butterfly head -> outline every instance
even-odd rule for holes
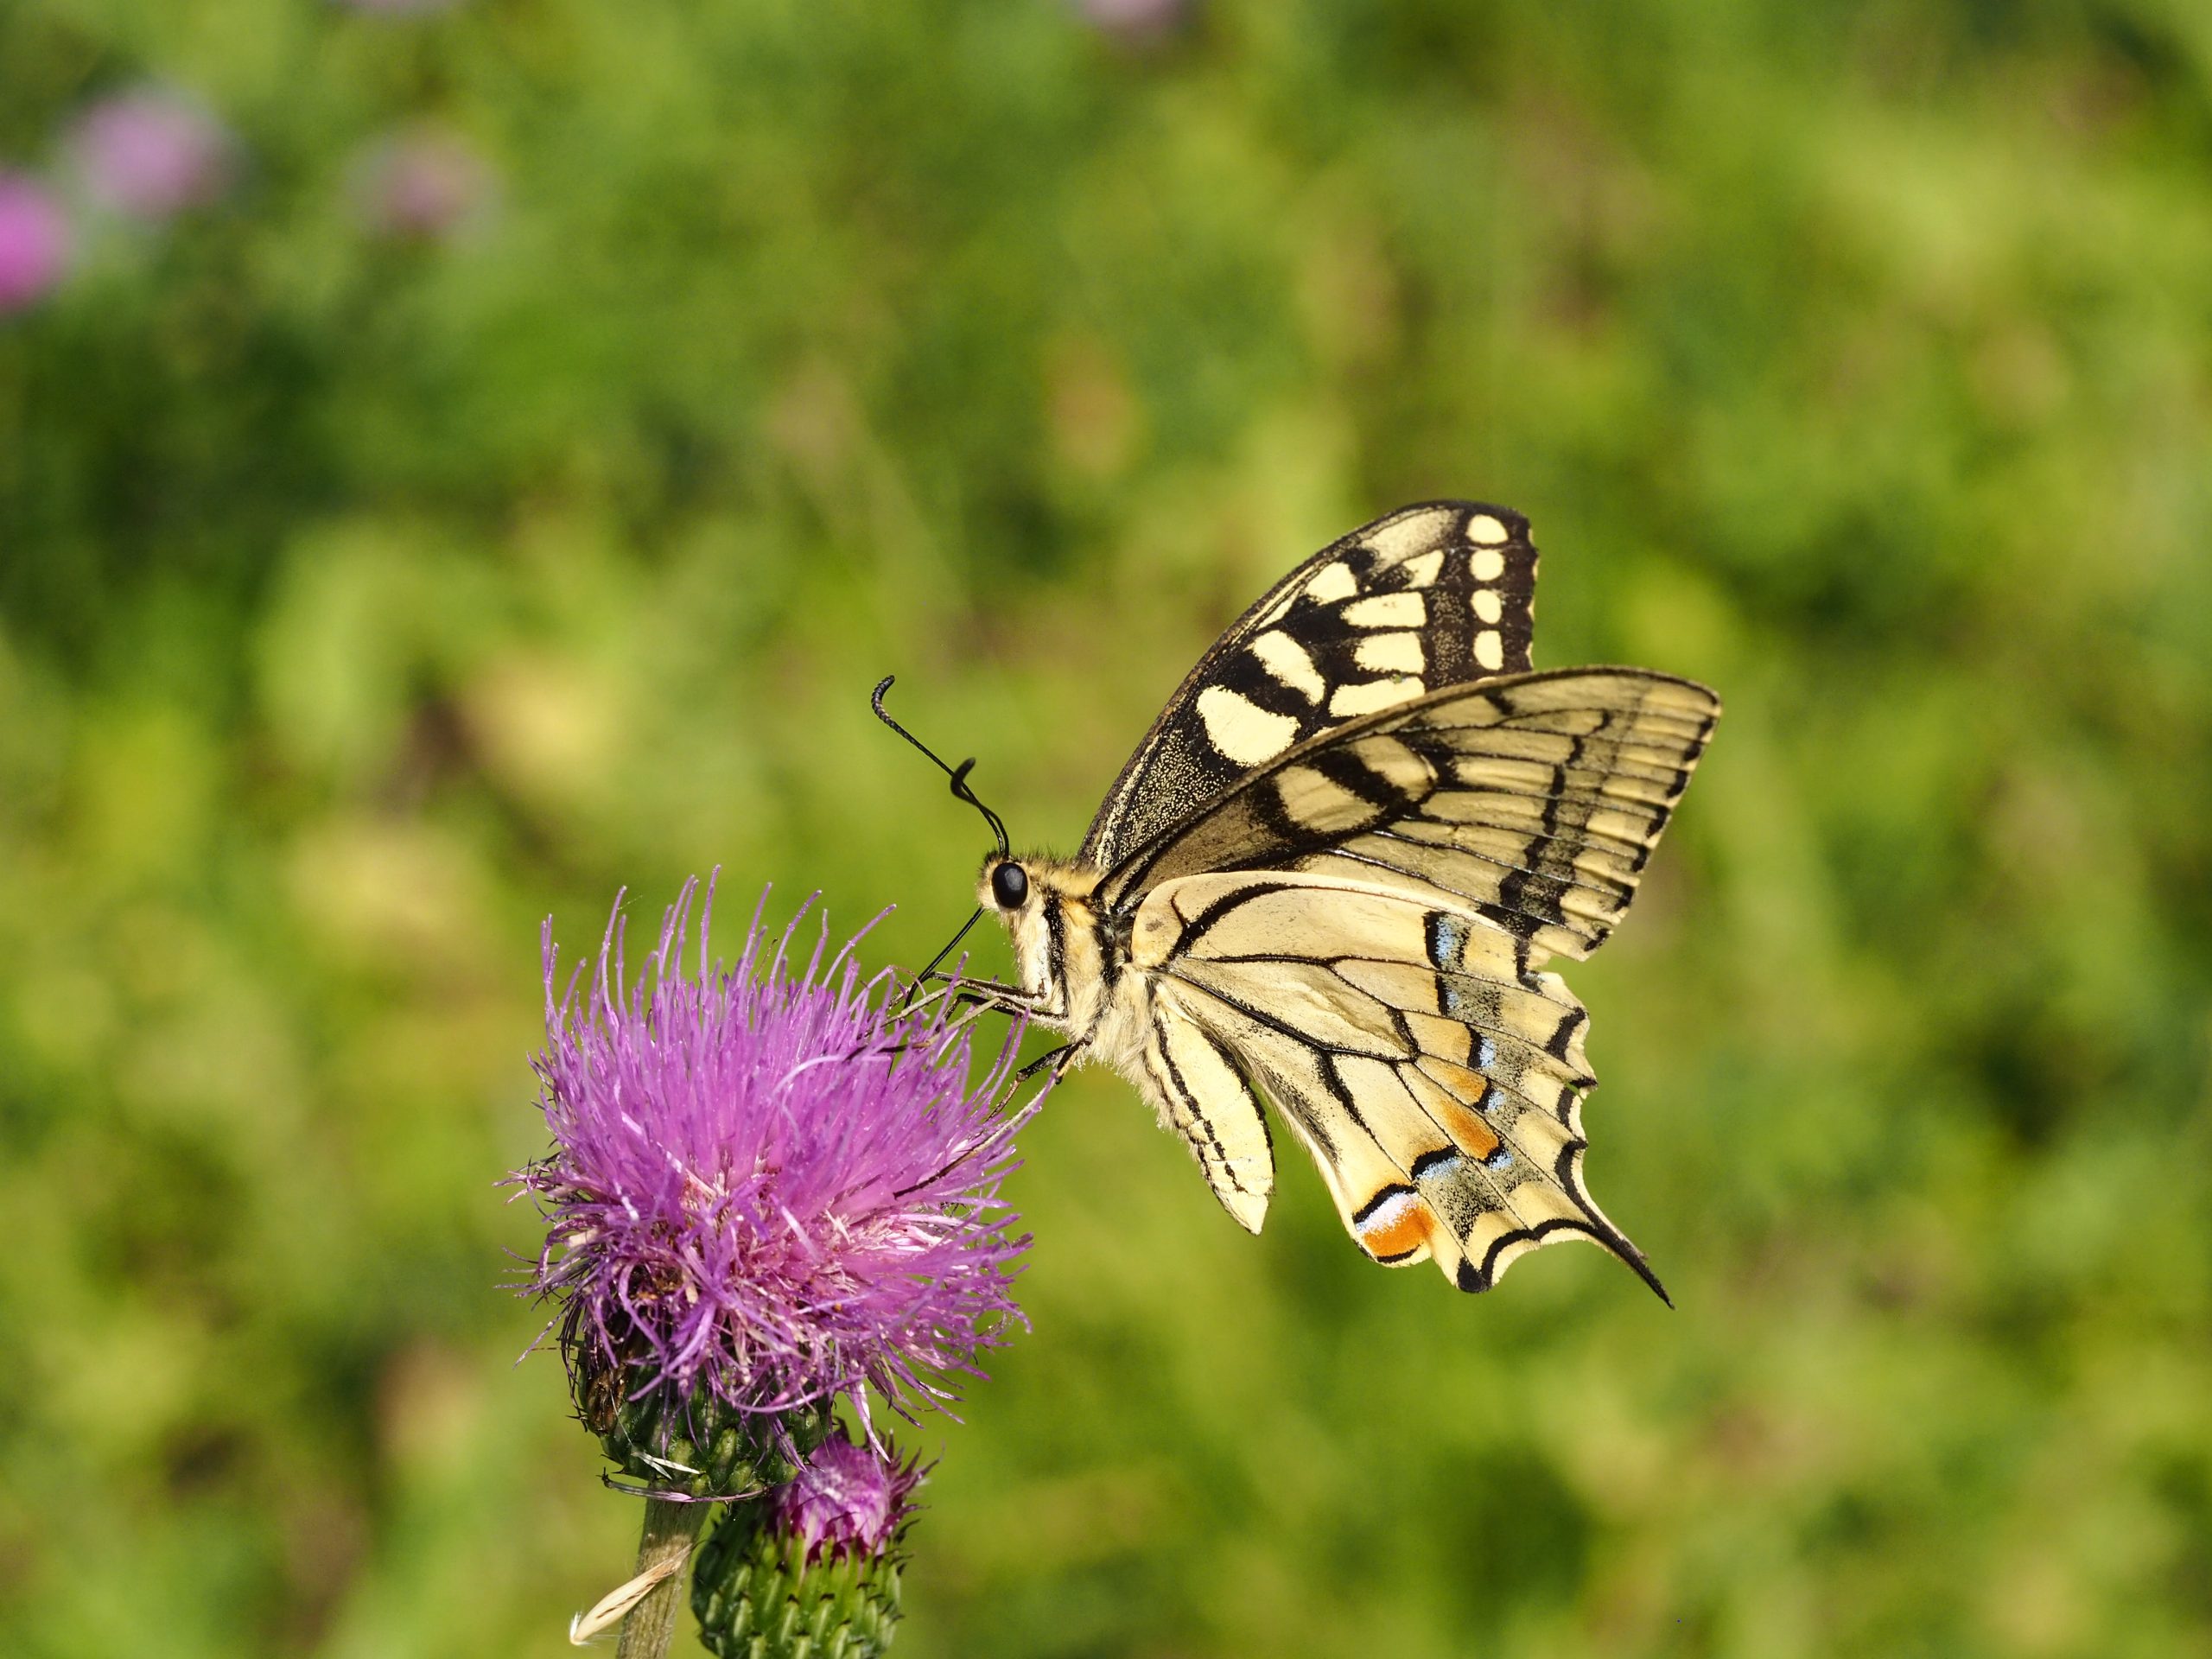
[[[1010,858],[998,857],[989,861],[982,883],[985,898],[1002,912],[1018,912],[1029,899],[1029,882],[1022,864]]]
[[[1086,912],[1101,873],[1084,861],[995,852],[986,857],[977,879],[978,900],[1019,934],[1025,918],[1080,907]]]
[[[986,859],[978,875],[977,892],[982,907],[995,912],[1008,931],[1024,988],[1061,1014],[1073,1015],[1086,997],[1077,993],[1096,984],[1102,963],[1092,896],[1101,877],[1097,868],[1084,861],[995,853]]]

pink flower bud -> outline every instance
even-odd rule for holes
[[[228,130],[205,109],[176,94],[149,87],[107,98],[93,105],[77,120],[70,143],[88,193],[101,205],[142,219],[161,220],[219,198],[234,175],[235,145]]]
[[[775,1529],[801,1541],[807,1561],[852,1554],[880,1555],[893,1541],[908,1513],[910,1495],[924,1475],[911,1459],[905,1465],[836,1434],[816,1449],[795,1478],[772,1495]]]
[[[1187,9],[1186,0],[1075,0],[1079,15],[1102,32],[1133,40],[1152,39],[1165,35],[1179,22]]]
[[[73,242],[62,210],[47,191],[23,175],[0,171],[0,314],[26,309],[55,286],[66,270]]]
[[[390,136],[366,152],[354,168],[353,188],[358,210],[369,228],[396,238],[425,241],[445,240],[490,209],[499,194],[497,176],[486,159],[460,135],[433,129],[419,129]]]

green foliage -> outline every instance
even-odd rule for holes
[[[97,231],[66,289],[0,327],[0,1627],[20,1655],[524,1654],[628,1572],[637,1504],[601,1490],[556,1363],[499,1281],[533,1225],[492,1183],[543,1149],[524,1058],[539,1030],[538,918],[575,960],[625,883],[646,922],[695,870],[825,893],[840,926],[898,899],[878,959],[918,963],[966,912],[978,826],[866,710],[875,678],[1027,836],[1067,849],[1122,756],[1211,632],[1293,561],[1374,513],[1425,495],[1477,494],[1527,512],[1546,550],[1537,662],[1632,661],[1709,680],[1730,713],[1621,938],[1573,978],[1594,1013],[1592,1181],[1675,1293],[1673,1314],[1596,1251],[1546,1250],[1479,1300],[1361,1262],[1305,1168],[1287,1166],[1266,1236],[1245,1238],[1118,1082],[1079,1077],[1025,1138],[1030,1332],[922,1447],[942,1454],[906,1571],[904,1655],[2163,1655],[2212,1651],[2212,29],[2183,0],[1486,6],[1441,0],[1219,0],[1156,41],[1109,38],[1059,1],[480,0],[409,19],[293,0],[36,0],[0,10],[0,162],[35,167],[84,99],[149,73],[194,90],[238,131],[252,164],[230,200],[161,232]],[[504,181],[495,208],[444,240],[379,237],[349,204],[365,145],[417,121],[463,136]]]

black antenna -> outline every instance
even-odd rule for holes
[[[937,953],[917,977],[905,1001],[909,1001],[931,978],[942,963],[953,950],[984,913],[980,905],[963,923],[943,948]]]
[[[1010,843],[1001,818],[978,798],[966,779],[976,763],[974,757],[964,760],[956,767],[948,765],[885,710],[884,696],[894,683],[895,676],[887,676],[875,686],[872,697],[872,707],[878,718],[946,772],[950,780],[951,793],[973,806],[982,815],[995,835],[999,853],[1002,857],[1010,855]]]
[[[1001,857],[1010,854],[1010,844],[1002,820],[976,796],[966,779],[976,761],[970,757],[956,767],[950,766],[891,715],[884,707],[884,697],[894,682],[895,676],[887,676],[875,686],[871,701],[876,716],[948,774],[953,795],[972,805],[982,815],[994,834]],[[916,978],[906,1001],[910,1001],[984,913],[980,905]]]

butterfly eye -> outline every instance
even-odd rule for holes
[[[993,896],[1001,908],[1010,910],[1018,908],[1025,902],[1028,893],[1028,881],[1025,872],[1018,863],[1009,861],[1000,864],[994,871],[991,879]]]

